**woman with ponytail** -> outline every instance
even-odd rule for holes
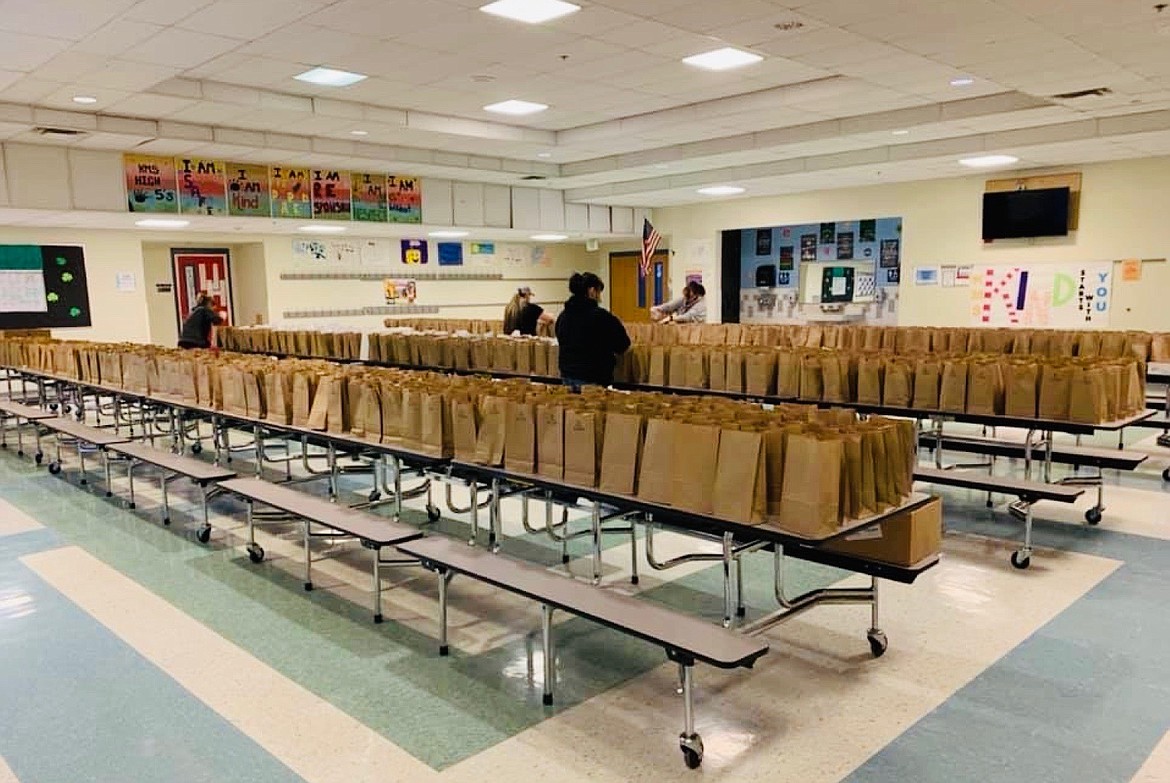
[[[539,305],[535,304],[532,289],[527,286],[523,286],[513,295],[504,312],[503,331],[504,335],[521,335],[536,336],[539,325],[554,323],[554,318],[545,312]]]
[[[570,297],[556,322],[555,330],[559,345],[559,368],[563,382],[577,391],[583,385],[612,385],[616,356],[629,349],[631,342],[620,320],[599,305],[604,284],[595,273],[574,273],[569,282]]]

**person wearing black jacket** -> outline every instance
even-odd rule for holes
[[[612,385],[617,355],[629,349],[631,342],[621,321],[599,305],[604,284],[595,273],[574,273],[569,282],[570,296],[556,322],[555,331],[559,346],[559,370],[564,383],[575,390],[584,385]]]
[[[179,348],[186,349],[206,349],[211,347],[213,327],[221,325],[224,321],[221,315],[214,310],[212,297],[205,292],[201,292],[197,297],[196,305],[182,325],[178,343]]]

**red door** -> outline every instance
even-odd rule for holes
[[[174,291],[177,316],[180,327],[193,308],[199,293],[206,292],[212,297],[215,309],[225,315],[225,324],[233,323],[230,272],[230,256],[226,249],[203,250],[199,249],[186,250],[172,249],[172,258],[175,287]]]

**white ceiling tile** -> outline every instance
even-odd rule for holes
[[[174,69],[164,65],[152,65],[116,60],[112,60],[106,67],[83,75],[76,79],[76,83],[81,86],[101,87],[118,90],[135,91],[147,90],[174,77],[177,73]]]
[[[113,103],[108,110],[113,113],[136,117],[155,118],[168,116],[197,103],[193,100],[160,95],[136,94]]]
[[[97,3],[90,0],[5,0],[0,7],[0,30],[15,32],[34,32],[55,38],[78,41],[93,33],[134,4],[134,0],[103,0]]]
[[[239,42],[227,37],[183,30],[176,28],[168,28],[126,51],[124,58],[131,61],[162,65],[178,68],[188,68],[196,66],[234,49],[239,46]]]
[[[48,62],[68,48],[69,42],[63,39],[5,31],[0,31],[0,52],[2,52],[2,65],[6,70],[19,71],[32,71]]]
[[[91,34],[72,47],[73,51],[109,56],[118,56],[128,49],[159,33],[163,28],[158,25],[124,19],[117,19]]]
[[[172,25],[189,16],[200,9],[210,4],[211,0],[140,0],[126,15],[128,19],[165,26]]]
[[[61,83],[37,79],[27,76],[9,84],[0,93],[0,97],[5,101],[16,103],[35,103],[62,87]]]
[[[253,40],[319,10],[322,5],[314,0],[249,0],[242,2],[235,0],[218,0],[183,19],[177,26],[182,29],[246,40]]]

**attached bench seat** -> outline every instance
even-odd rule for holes
[[[374,609],[374,622],[382,623],[380,569],[382,565],[416,564],[416,560],[382,559],[380,550],[419,538],[423,534],[417,529],[367,512],[351,509],[308,494],[256,478],[234,478],[218,483],[221,489],[244,498],[248,505],[248,553],[251,560],[257,564],[264,559],[264,550],[255,542],[255,523],[253,504],[260,503],[304,520],[305,590],[312,590],[310,541],[315,535],[310,527],[315,523],[347,536],[358,538],[363,547],[374,551],[373,577]]]
[[[552,613],[558,608],[665,648],[668,659],[679,664],[685,699],[685,726],[680,742],[688,766],[697,767],[702,758],[702,743],[693,726],[692,667],[698,660],[723,669],[752,666],[769,648],[766,642],[726,630],[695,617],[681,614],[651,603],[553,573],[542,567],[446,538],[433,536],[398,545],[399,552],[417,558],[424,566],[439,573],[439,610],[440,656],[448,653],[447,630],[447,586],[455,574],[462,574],[536,601],[542,605],[542,624],[544,651],[544,704],[552,704],[555,668],[553,664]]]
[[[21,422],[34,424],[39,421],[56,417],[56,413],[45,410],[6,398],[0,398],[0,448],[7,448],[7,420],[14,419],[17,438],[17,450],[18,456],[24,457],[22,430]],[[38,453],[40,452],[39,441],[39,430],[37,430]]]
[[[86,425],[73,418],[64,416],[54,416],[38,420],[35,424],[55,433],[55,456],[48,466],[49,472],[55,475],[61,472],[62,464],[61,454],[62,436],[68,439],[76,449],[80,465],[81,478],[79,484],[84,485],[88,484],[88,474],[86,469],[84,444],[88,443],[104,453],[111,445],[128,442],[130,438],[107,429],[100,429]],[[104,460],[106,487],[110,487],[110,468],[108,460]],[[44,455],[38,437],[38,450],[35,456],[38,465],[43,459]]]
[[[1016,479],[969,470],[939,468],[917,465],[914,471],[914,481],[989,492],[988,506],[991,493],[1013,495],[1020,500],[1009,508],[1012,513],[1021,517],[1025,526],[1024,541],[1020,549],[1012,553],[1009,560],[1015,568],[1024,569],[1029,567],[1032,550],[1033,504],[1042,500],[1073,504],[1084,492],[1083,487],[1063,484]],[[1099,507],[1086,511],[1086,519],[1093,525],[1101,519]]]
[[[130,500],[129,507],[135,509],[134,468],[136,463],[141,462],[160,468],[160,486],[163,498],[162,519],[164,524],[170,524],[169,498],[167,488],[168,482],[177,477],[189,478],[201,488],[203,523],[196,536],[203,543],[209,542],[211,529],[207,506],[209,485],[235,477],[236,472],[198,459],[155,448],[145,443],[137,442],[110,444],[108,451],[127,460],[127,476],[129,483]],[[106,495],[112,497],[112,487],[108,487]]]
[[[1055,443],[1052,452],[1052,461],[1056,463],[1127,471],[1131,471],[1147,459],[1148,455],[1138,452],[1069,445]],[[941,447],[946,450],[1009,458],[1025,458],[1025,443],[985,437],[944,434],[941,439]],[[920,433],[919,443],[922,448],[934,449],[938,443],[935,433]],[[1033,456],[1043,456],[1043,447],[1032,447]]]

